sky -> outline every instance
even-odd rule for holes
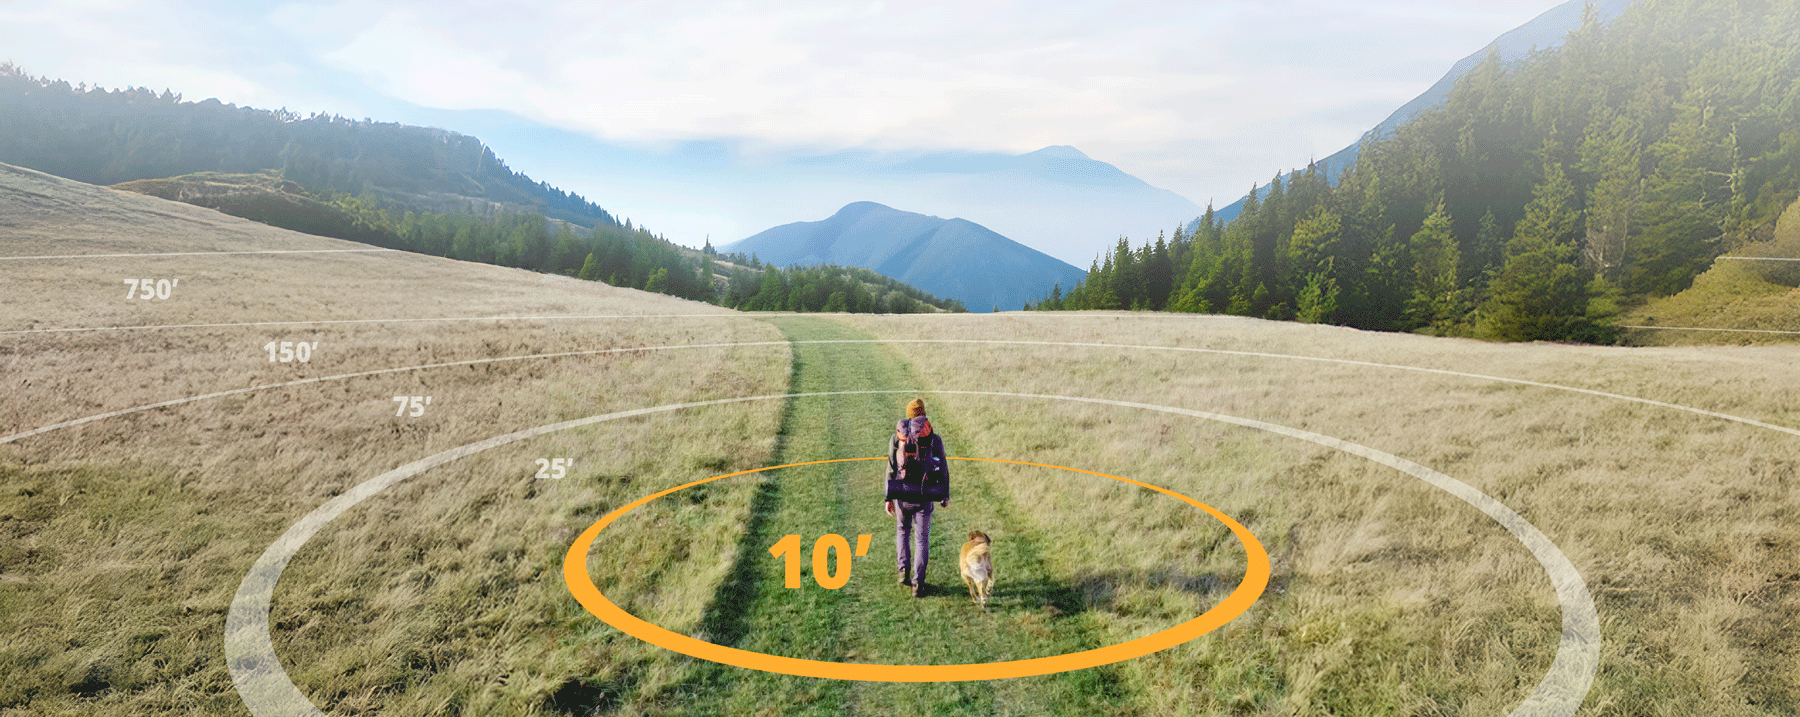
[[[1439,79],[1455,61],[1558,4],[1557,0],[1290,2],[1276,0],[1183,2],[698,2],[354,2],[13,0],[0,3],[0,57],[35,75],[112,88],[140,86],[241,105],[438,126],[483,137],[515,170],[581,193],[624,217],[634,209],[590,193],[606,186],[583,173],[581,157],[559,156],[548,143],[571,133],[648,155],[717,140],[752,170],[758,157],[859,150],[877,153],[948,150],[1019,153],[1064,144],[1201,205],[1230,203],[1257,182],[1353,143],[1367,130]],[[496,117],[559,134],[496,130]]]

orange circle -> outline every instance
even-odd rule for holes
[[[938,665],[897,665],[851,664],[775,656],[709,643],[659,627],[626,612],[603,596],[588,574],[587,555],[601,530],[624,514],[659,497],[719,479],[784,468],[837,462],[882,460],[886,457],[872,457],[813,461],[748,470],[708,478],[658,492],[610,512],[577,537],[565,557],[564,578],[573,595],[589,611],[614,628],[652,644],[693,657],[737,667],[790,675],[843,680],[894,682],[944,682],[1003,679],[1056,673],[1106,665],[1146,655],[1190,641],[1219,627],[1246,611],[1264,591],[1272,571],[1267,551],[1249,530],[1218,510],[1173,491],[1125,478],[1091,471],[1023,461],[974,458],[950,459],[1038,466],[1107,477],[1167,494],[1200,508],[1225,524],[1245,548],[1248,560],[1246,575],[1237,588],[1222,602],[1196,618],[1156,633],[1115,645],[1056,656],[989,663]]]

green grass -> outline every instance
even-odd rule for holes
[[[1768,277],[1771,268],[1759,265],[1771,262],[1730,261],[1722,260],[1696,278],[1692,287],[1674,296],[1654,298],[1622,315],[1618,322],[1623,325],[1676,327],[1704,329],[1735,329],[1744,331],[1684,331],[1676,329],[1626,329],[1623,340],[1629,345],[1729,344],[1792,343],[1800,341],[1800,288],[1771,282]],[[1755,333],[1760,331],[1791,332],[1787,334]]]
[[[738,544],[739,557],[702,621],[702,630],[712,641],[762,653],[825,661],[886,664],[969,664],[1055,655],[1101,646],[1067,576],[1051,573],[1034,530],[989,486],[993,471],[961,461],[953,465],[953,502],[934,513],[928,595],[916,600],[897,584],[893,558],[893,521],[881,510],[883,462],[867,461],[792,468],[760,474],[753,518]],[[1044,714],[1088,715],[1130,713],[1116,668],[1104,667],[1067,674],[991,682],[900,684],[840,681],[779,675],[691,660],[687,679],[643,699],[636,709],[657,714]],[[912,395],[897,393],[792,398],[784,411],[776,464],[884,455],[891,427]],[[901,354],[876,345],[795,345],[792,393],[904,389],[920,387]],[[957,573],[956,553],[971,528],[1001,535],[996,551],[1001,577],[995,601],[985,613],[971,603]],[[827,533],[874,536],[868,555],[854,560],[850,582],[840,590],[823,590],[810,577],[811,542]],[[769,557],[768,548],[787,534],[799,534],[806,553],[801,589],[784,588],[781,561]],[[792,318],[776,320],[791,340],[861,338],[828,320]],[[955,454],[959,419],[934,413],[934,422]]]
[[[1684,331],[1676,329],[1625,329],[1621,341],[1628,345],[1739,344],[1800,343],[1800,262],[1722,259],[1697,277],[1690,288],[1668,297],[1654,297],[1622,314],[1616,322],[1622,325],[1726,329],[1736,329],[1741,331]],[[1747,257],[1800,258],[1800,202],[1795,202],[1785,211],[1769,239],[1732,248],[1725,255]]]

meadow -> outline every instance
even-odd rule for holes
[[[0,260],[0,353],[7,389],[0,412],[0,715],[250,713],[226,670],[223,630],[234,592],[254,561],[289,525],[360,482],[420,458],[512,431],[624,410],[736,397],[773,397],[612,420],[496,447],[424,472],[354,506],[300,549],[273,593],[273,645],[294,685],[326,714],[637,715],[769,714],[1508,715],[1539,686],[1561,639],[1562,612],[1549,576],[1522,543],[1468,503],[1395,469],[1311,442],[1219,421],[1075,399],[1109,400],[1221,414],[1330,436],[1420,463],[1495,497],[1543,532],[1575,566],[1600,616],[1599,666],[1578,715],[1790,715],[1800,711],[1800,435],[1685,410],[1521,381],[1631,397],[1800,428],[1800,346],[1621,347],[1485,343],[1226,317],[1122,313],[866,316],[755,315],[559,277],[400,253],[316,253]],[[1219,630],[1165,651],[1099,668],[1008,680],[907,684],[792,677],[717,665],[652,646],[604,624],[575,603],[562,577],[563,554],[581,530],[643,495],[716,475],[787,463],[880,455],[903,403],[922,396],[954,456],[1024,461],[1117,475],[1173,490],[1216,507],[1251,529],[1272,556],[1273,578],[1255,606]],[[770,654],[863,664],[966,664],[1056,655],[1123,642],[1193,619],[1243,579],[1246,554],[1219,522],[1167,496],[1087,474],[1021,465],[956,462],[952,505],[937,511],[929,594],[915,601],[893,584],[891,522],[880,510],[878,464],[849,462],[759,472],[680,492],[627,514],[592,547],[589,577],[622,608],[675,632]],[[0,173],[0,256],[366,248],[243,222],[212,211],[11,171]],[[770,545],[785,535],[873,535],[843,589],[785,588]],[[954,574],[955,549],[974,528],[992,534],[999,581],[987,611],[972,606]],[[169,300],[124,300],[124,278],[182,278]],[[268,341],[317,341],[308,363],[269,362]],[[30,434],[33,429],[166,401],[255,388]],[[396,415],[395,396],[432,396],[420,416]],[[537,478],[538,459],[575,460],[564,478]],[[182,328],[51,331],[160,324]]]
[[[1766,238],[1732,246],[1725,255],[1755,259],[1718,259],[1710,269],[1696,277],[1692,286],[1672,296],[1652,298],[1620,315],[1620,325],[1663,328],[1626,329],[1622,342],[1630,345],[1755,344],[1793,345],[1800,336],[1800,313],[1794,309],[1800,302],[1800,201],[1789,206]],[[1666,327],[1731,330],[1686,330]]]

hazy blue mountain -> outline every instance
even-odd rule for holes
[[[1615,18],[1637,0],[1568,0],[1520,26],[1500,35],[1494,41],[1459,61],[1436,83],[1423,93],[1404,104],[1353,144],[1317,161],[1326,171],[1328,179],[1335,183],[1339,175],[1355,163],[1362,139],[1385,136],[1423,110],[1436,106],[1447,98],[1456,81],[1479,63],[1491,51],[1497,51],[1503,63],[1512,63],[1524,58],[1534,50],[1546,49],[1560,45],[1567,33],[1580,27],[1585,3],[1592,2],[1602,23]],[[1244,197],[1215,211],[1216,218],[1227,222],[1236,217],[1242,208]],[[1266,196],[1267,186],[1257,188],[1259,199]],[[1198,225],[1198,219],[1188,224],[1190,231]]]
[[[1155,186],[1070,147],[1049,147],[1023,154],[957,151],[881,151],[858,149],[826,152],[807,148],[771,148],[727,137],[645,145],[614,142],[535,124],[497,112],[461,111],[422,114],[431,122],[478,134],[511,163],[557,178],[556,183],[586,196],[605,197],[608,210],[680,243],[698,247],[710,236],[715,245],[798,217],[827,215],[848,203],[867,200],[937,216],[964,218],[1081,268],[1098,255],[1110,251],[1120,236],[1152,237],[1198,215],[1202,207],[1173,192]]]
[[[867,268],[938,296],[962,301],[972,311],[1015,310],[1050,293],[1056,285],[1069,290],[1086,275],[1083,270],[1012,240],[978,224],[962,219],[949,219],[898,210],[879,203],[864,201],[850,203],[825,220],[784,224],[723,247],[722,251],[755,254],[759,260],[783,267],[826,263]]]
[[[1107,163],[1090,158],[1072,146],[1053,146],[1023,154],[933,153],[873,166],[880,183],[872,196],[935,215],[962,217],[1075,266],[1085,266],[1097,256],[1109,251],[1121,234],[1136,239],[1152,236],[1201,211],[1199,206],[1169,190],[1157,188]]]

